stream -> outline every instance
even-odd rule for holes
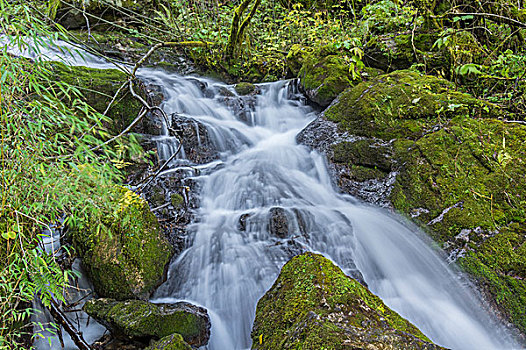
[[[255,98],[255,106],[241,117],[234,112],[221,92],[227,90],[235,94],[233,87],[202,77],[184,77],[158,69],[143,68],[138,71],[139,77],[162,87],[165,99],[162,106],[167,114],[175,113],[180,117],[191,119],[205,126],[209,138],[219,153],[219,159],[207,164],[195,166],[200,172],[189,172],[188,176],[198,183],[200,203],[195,220],[186,228],[189,232],[185,250],[170,265],[167,281],[155,292],[152,302],[190,301],[208,308],[212,321],[212,334],[208,348],[212,350],[247,349],[251,346],[250,333],[258,299],[271,287],[283,265],[293,256],[305,251],[319,252],[333,261],[351,276],[360,279],[391,308],[412,322],[435,343],[453,349],[507,349],[517,347],[509,338],[506,333],[482,307],[480,299],[452,265],[433,248],[431,242],[417,228],[384,209],[366,204],[348,195],[341,194],[333,184],[324,156],[296,143],[296,135],[316,117],[317,113],[307,105],[291,80],[258,85],[260,92]],[[178,147],[177,139],[165,136],[157,138],[159,155],[167,160]],[[286,236],[275,235],[269,223],[277,213],[286,220]],[[110,64],[87,55],[84,62],[78,58],[68,63],[109,69]],[[184,150],[165,173],[188,163]]]

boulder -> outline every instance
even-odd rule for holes
[[[94,290],[100,296],[118,299],[137,298],[148,298],[154,288],[162,282],[164,277],[165,267],[170,260],[172,253],[172,248],[160,230],[157,219],[150,210],[148,204],[141,198],[130,190],[120,187],[108,190],[114,192],[115,201],[110,207],[113,211],[102,213],[98,218],[91,217],[85,226],[76,228],[70,234],[74,246],[82,260],[83,265],[94,286]]]
[[[325,111],[324,115],[327,120],[337,123],[339,130],[348,131],[357,136],[380,138],[387,141],[397,138],[417,139],[430,130],[441,120],[449,119],[454,116],[463,115],[471,117],[489,117],[502,113],[496,106],[456,90],[455,86],[447,80],[410,71],[397,71],[392,73],[381,75],[361,83],[350,89],[340,96],[338,102]]]
[[[256,92],[256,87],[254,84],[246,82],[242,82],[235,85],[235,90],[238,94],[239,95],[247,95],[252,94]]]
[[[281,350],[296,349],[395,349],[443,349],[433,344],[412,324],[390,309],[376,296],[357,281],[347,276],[329,260],[320,255],[312,253],[306,253],[293,258],[285,265],[273,286],[258,302],[252,334],[253,349]]]
[[[304,56],[301,60],[303,63],[298,75],[300,82],[299,86],[302,91],[310,100],[323,107],[327,106],[343,91],[348,87],[352,85],[352,79],[349,73],[349,66],[341,56],[336,51],[329,47],[324,47]]]
[[[156,304],[139,300],[118,301],[111,299],[92,299],[85,303],[84,309],[88,314],[107,327],[117,337],[135,340],[161,339],[161,344],[171,342],[183,346],[179,340],[178,334],[183,338],[185,342],[195,347],[207,345],[210,334],[210,320],[206,309],[185,302]]]

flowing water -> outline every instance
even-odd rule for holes
[[[419,327],[433,342],[455,349],[503,349],[515,346],[480,305],[480,301],[454,270],[430,246],[417,229],[382,209],[369,206],[334,189],[323,155],[296,143],[296,135],[317,116],[295,91],[293,84],[286,81],[260,85],[255,105],[248,118],[236,115],[218,91],[233,88],[208,79],[182,77],[159,70],[141,69],[140,76],[162,86],[166,99],[163,106],[167,113],[175,113],[205,125],[209,137],[220,152],[219,160],[199,167],[199,175],[191,174],[199,184],[200,205],[195,220],[188,228],[190,235],[186,250],[171,264],[167,282],[157,290],[154,301],[190,300],[209,309],[212,320],[212,335],[208,349],[217,350],[250,348],[250,333],[257,301],[271,286],[283,265],[295,254],[308,250],[319,252],[332,260],[350,275],[362,278],[373,292],[381,297],[386,304]],[[269,222],[277,207],[287,223],[288,235],[283,239],[271,233]],[[158,137],[158,148],[162,157],[167,158],[177,149],[177,140],[169,137]],[[87,60],[90,66],[107,67],[103,61]],[[172,166],[187,162],[179,158]]]

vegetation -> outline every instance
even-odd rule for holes
[[[105,147],[102,142],[108,133],[103,124],[111,122],[108,117],[96,112],[93,107],[87,104],[76,87],[53,77],[53,73],[41,58],[30,60],[12,55],[7,49],[16,48],[21,51],[31,46],[37,51],[52,46],[51,40],[65,37],[62,33],[52,32],[45,22],[36,17],[28,2],[0,1],[0,24],[4,42],[0,54],[0,130],[1,134],[0,145],[1,176],[0,189],[0,226],[2,233],[0,241],[1,280],[0,289],[0,349],[27,348],[27,340],[32,330],[29,318],[32,312],[31,304],[35,295],[48,307],[63,300],[63,290],[73,283],[74,275],[67,268],[63,270],[54,254],[58,252],[44,250],[42,238],[67,226],[82,229],[89,219],[98,218],[102,212],[117,214],[111,204],[117,200],[115,192],[108,190],[121,181],[122,175],[116,165],[123,162],[123,156],[118,147],[124,147],[133,154],[139,149],[132,137]],[[47,328],[51,325],[40,325]]]

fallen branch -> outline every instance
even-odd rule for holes
[[[168,165],[179,153],[182,147],[182,143],[180,140],[178,148],[174,154],[163,164],[153,176],[149,178],[149,179],[145,184],[140,187],[144,188],[147,187]]]
[[[68,333],[75,344],[80,350],[91,350],[91,346],[85,341],[81,332],[76,329],[59,307],[56,301],[52,300],[48,309],[53,317],[64,329]]]

